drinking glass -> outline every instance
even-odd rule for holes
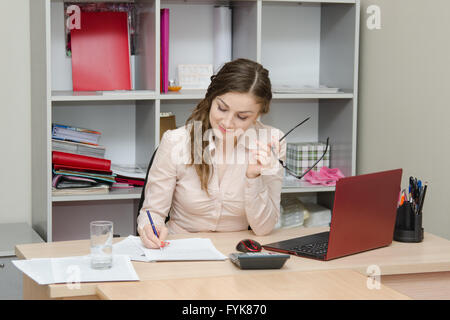
[[[94,269],[108,269],[112,267],[112,250],[113,228],[113,222],[109,221],[94,221],[90,223],[90,231],[91,253],[91,267]]]

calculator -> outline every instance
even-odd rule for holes
[[[290,258],[290,255],[286,254],[277,253],[271,252],[247,252],[245,253],[231,253],[229,256],[230,260],[241,269],[280,269],[285,264],[286,260]]]

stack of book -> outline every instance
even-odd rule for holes
[[[75,142],[62,140],[52,139],[52,150],[82,155],[100,158],[104,158],[106,149],[102,146],[98,146]]]
[[[52,123],[52,139],[57,140],[77,142],[86,145],[98,146],[98,143],[101,136],[100,132],[94,130],[65,125]]]
[[[52,153],[53,175],[52,185],[53,195],[70,195],[77,194],[108,193],[110,187],[115,181],[115,177],[111,170],[111,160],[104,159],[105,153],[105,147],[97,145],[102,133],[93,130],[58,124],[52,124]]]
[[[52,151],[53,177],[52,186],[54,195],[82,194],[99,193],[108,193],[110,187],[115,181],[115,177],[111,170],[111,161],[106,159],[85,156],[57,151]]]

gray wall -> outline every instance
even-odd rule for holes
[[[1,0],[2,10],[0,10],[0,40],[1,44],[0,55],[0,179],[0,223],[25,222],[31,224],[31,134],[30,128],[31,124],[30,95],[30,57],[29,26],[29,0],[5,1]]]
[[[362,0],[358,132],[357,170],[358,174],[400,167],[404,169],[403,185],[407,185],[407,179],[411,174],[428,180],[430,184],[424,209],[424,222],[425,230],[450,239],[450,210],[445,200],[450,195],[446,186],[450,183],[450,174],[445,166],[450,156],[450,127],[448,123],[450,116],[450,44],[448,40],[450,0],[435,0],[427,2],[415,0]],[[30,85],[29,8],[28,0],[8,1],[8,10],[0,10],[0,39],[3,45],[0,53],[0,136],[2,140],[0,162],[0,223],[15,222],[31,222],[30,170],[31,166],[30,140]],[[366,28],[366,7],[375,3],[381,7],[381,29],[371,31]]]
[[[447,167],[450,155],[450,43],[449,39],[450,21],[448,13],[450,9],[450,1],[446,0],[421,1],[417,0],[362,0],[360,50],[358,137],[357,170],[358,174],[393,168],[403,168],[403,186],[407,186],[409,175],[417,176],[429,182],[426,200],[424,204],[424,230],[450,239],[450,207],[447,202],[449,196],[450,172]],[[366,12],[367,7],[372,4],[379,5],[381,9],[381,30],[368,30],[365,23],[369,16]]]

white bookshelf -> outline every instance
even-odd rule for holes
[[[186,0],[143,0],[129,1],[139,5],[138,54],[132,58],[132,73],[134,77],[134,90],[121,92],[72,92],[71,59],[65,56],[63,0],[30,0],[31,69],[32,105],[32,220],[33,228],[47,241],[64,240],[68,237],[75,237],[77,227],[84,235],[85,221],[108,217],[121,220],[128,228],[121,226],[122,233],[134,232],[137,205],[142,189],[113,190],[106,194],[51,196],[51,125],[53,121],[102,131],[101,144],[106,147],[106,158],[115,163],[134,163],[146,166],[159,140],[159,113],[171,111],[176,115],[177,126],[183,125],[197,103],[204,97],[206,90],[184,90],[163,94],[159,93],[160,8],[170,8],[169,79],[176,79],[176,65],[181,64],[213,64],[213,9],[215,5],[228,5],[232,7],[233,23],[233,58],[248,58],[262,63],[269,71],[273,86],[282,85],[300,86],[305,85],[339,87],[341,91],[332,94],[274,93],[270,113],[261,117],[262,122],[286,132],[306,117],[311,116],[310,121],[287,136],[287,142],[325,141],[329,135],[331,148],[331,167],[338,167],[346,176],[355,174],[356,157],[358,58],[360,1],[276,1],[254,0],[232,1]],[[303,181],[284,180],[282,194],[297,193],[315,197],[318,202],[327,202],[333,195],[334,187],[313,186]],[[76,2],[97,2],[93,1],[71,1]]]
[[[125,92],[105,92],[101,91],[83,92],[75,92],[68,90],[61,90],[57,91],[52,91],[52,102],[79,101],[105,101],[142,100],[155,100],[157,96],[154,90],[137,90]]]
[[[135,188],[131,189],[115,189],[111,190],[106,194],[79,195],[52,195],[52,202],[62,202],[83,201],[87,201],[110,200],[119,200],[136,199],[140,199],[142,188]]]

